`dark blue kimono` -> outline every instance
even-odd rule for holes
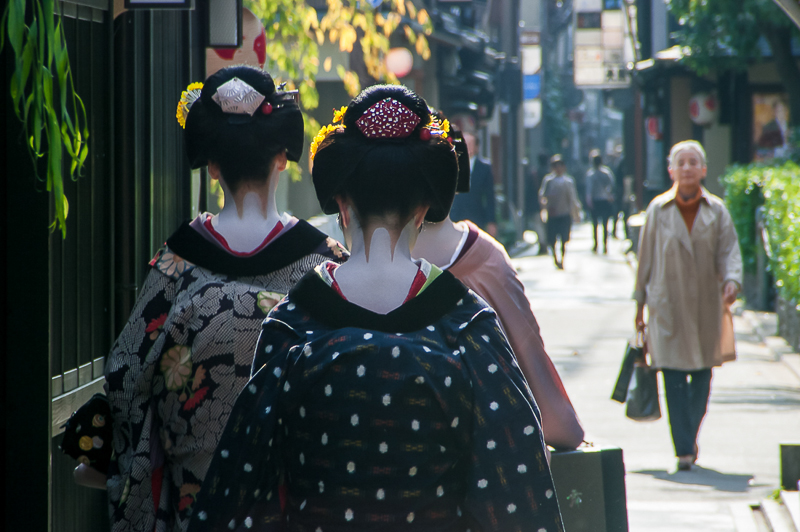
[[[195,507],[189,530],[246,530],[330,532],[363,530],[549,532],[564,530],[545,453],[537,407],[492,309],[448,273],[441,273],[423,292],[387,315],[374,314],[343,299],[314,272],[309,272],[273,311],[264,323],[254,362],[255,375],[239,396]]]

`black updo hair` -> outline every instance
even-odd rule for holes
[[[263,181],[269,177],[273,158],[285,150],[288,160],[297,162],[302,154],[304,127],[301,111],[290,95],[284,92],[276,92],[274,80],[267,72],[253,67],[243,65],[224,68],[211,75],[205,82],[200,96],[192,105],[187,116],[184,133],[186,152],[192,169],[204,166],[213,161],[219,165],[221,173],[229,189],[234,193],[244,181]],[[253,115],[224,113],[213,97],[219,87],[235,77],[245,82],[266,97],[261,106],[268,102],[272,104],[272,112],[265,115],[259,107]]]
[[[454,197],[458,172],[457,158],[452,145],[446,140],[435,135],[426,140],[420,139],[420,131],[430,122],[430,112],[424,100],[406,87],[395,85],[377,85],[365,89],[349,104],[343,119],[344,131],[330,134],[321,144],[313,161],[312,176],[320,206],[327,215],[339,212],[335,197],[340,194],[349,197],[353,202],[362,226],[370,217],[396,212],[404,223],[409,219],[414,209],[422,205],[430,206],[425,219],[434,222],[442,221],[447,217]],[[356,122],[373,104],[390,97],[403,104],[420,118],[420,122],[407,138],[368,138],[361,133]]]

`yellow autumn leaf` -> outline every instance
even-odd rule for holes
[[[408,16],[413,19],[416,18],[416,14],[417,14],[416,8],[412,2],[410,1],[412,0],[407,0],[405,4],[408,12]]]
[[[331,69],[332,64],[332,60],[330,56],[324,60],[323,64],[323,68],[325,72],[329,72]]]

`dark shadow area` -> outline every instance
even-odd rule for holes
[[[670,472],[663,470],[649,470],[629,471],[626,473],[633,473],[651,476],[656,479],[687,485],[709,486],[719,491],[740,493],[744,493],[756,486],[749,484],[754,475],[742,474],[731,474],[721,473],[713,469],[709,469],[696,465],[689,471],[680,471]]]
[[[719,387],[711,389],[711,403],[734,404],[753,404],[796,407],[800,407],[800,392],[797,388],[791,387],[763,387],[741,388],[730,388]]]

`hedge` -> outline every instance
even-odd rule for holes
[[[755,218],[756,209],[760,206],[765,206],[765,222],[769,235],[769,246],[771,253],[769,264],[781,296],[788,301],[800,302],[800,167],[796,162],[788,161],[776,167],[757,163],[744,166],[736,165],[729,167],[720,179],[726,191],[725,202],[736,227],[743,256],[745,271],[754,273],[757,253],[755,234],[756,229]]]

